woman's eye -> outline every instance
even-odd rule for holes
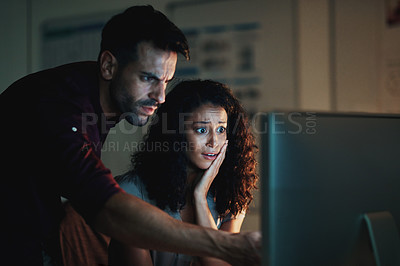
[[[226,130],[226,128],[221,126],[222,127],[220,127],[217,129],[218,133],[224,133]]]
[[[199,128],[194,130],[197,131],[195,132],[202,134],[207,133],[207,130],[204,128]]]

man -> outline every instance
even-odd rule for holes
[[[110,172],[100,161],[101,146],[105,139],[111,124],[122,118],[135,125],[145,125],[157,106],[164,102],[166,84],[173,78],[177,59],[177,52],[188,58],[189,52],[186,39],[180,30],[161,13],[148,6],[135,6],[112,18],[103,29],[101,47],[97,64],[93,62],[83,62],[66,65],[29,75],[12,84],[0,97],[3,148],[2,217],[3,217],[1,259],[11,265],[40,265],[50,263],[61,264],[59,241],[59,225],[63,215],[60,196],[65,197],[93,228],[122,242],[143,248],[177,252],[198,256],[211,256],[220,258],[237,265],[258,263],[259,233],[233,235],[176,221],[160,210],[124,192],[115,182]]]

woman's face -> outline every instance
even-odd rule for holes
[[[222,107],[211,105],[202,105],[191,113],[185,121],[185,133],[188,144],[186,154],[191,164],[200,169],[204,170],[209,168],[211,164],[216,158],[227,138],[226,130],[228,119],[226,111]]]

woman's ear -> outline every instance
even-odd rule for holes
[[[106,50],[101,53],[99,61],[100,65],[100,72],[103,79],[109,81],[113,78],[117,70],[117,61],[116,59],[110,51]]]

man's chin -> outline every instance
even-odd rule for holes
[[[135,114],[131,114],[133,115],[128,115],[125,117],[126,121],[132,125],[141,127],[142,126],[146,125],[149,119],[149,116],[139,116]]]

